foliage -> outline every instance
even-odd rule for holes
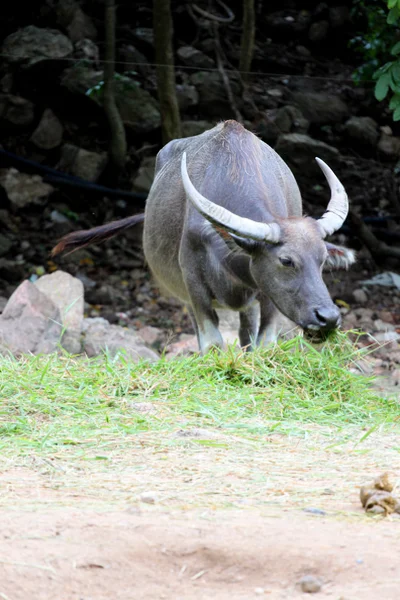
[[[319,350],[300,337],[246,354],[231,347],[227,351],[171,360],[163,359],[154,364],[132,362],[123,355],[90,360],[68,356],[28,356],[19,360],[10,356],[1,358],[0,381],[0,446],[3,456],[29,456],[34,452],[62,455],[78,451],[80,456],[113,444],[121,446],[133,436],[142,432],[166,432],[189,426],[213,427],[255,439],[272,431],[298,431],[301,424],[312,423],[340,428],[344,426],[373,427],[398,421],[399,407],[395,400],[383,399],[370,388],[370,380],[354,372],[354,365],[360,354],[343,333],[339,333]],[[155,411],[141,412],[135,406],[144,401],[154,407]]]
[[[115,81],[119,82],[122,91],[134,88],[140,86],[139,82],[129,78],[128,75],[132,77],[138,74],[134,71],[129,71],[122,75],[115,72],[114,77]],[[90,88],[86,90],[86,95],[90,97],[95,98],[100,101],[102,98],[104,90],[104,80],[100,80],[97,84]]]
[[[400,120],[400,41],[398,41],[398,26],[400,22],[400,0],[367,0],[358,0],[355,4],[352,16],[363,14],[367,21],[367,32],[357,36],[351,41],[352,47],[363,54],[365,62],[355,72],[354,79],[358,82],[372,78],[376,81],[375,90],[375,96],[378,101],[383,101],[391,91],[389,107],[393,112],[393,119],[396,121]],[[387,60],[389,55],[393,56],[393,60]]]

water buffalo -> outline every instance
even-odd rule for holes
[[[356,260],[353,251],[323,241],[325,237],[340,228],[348,214],[348,198],[343,186],[330,168],[321,160],[316,158],[330,186],[331,198],[325,213],[319,220],[303,216],[301,195],[292,172],[276,152],[236,121],[228,120],[199,135],[171,141],[157,155],[155,178],[148,197],[144,216],[138,215],[86,231],[72,233],[63,238],[53,251],[73,250],[93,242],[101,241],[144,219],[144,250],[146,259],[154,275],[167,290],[187,305],[192,316],[201,352],[206,353],[212,346],[223,346],[215,308],[223,307],[238,311],[240,316],[239,340],[242,346],[249,347],[277,340],[277,317],[281,313],[305,330],[326,332],[340,325],[340,311],[332,301],[322,277],[323,267],[346,268]]]

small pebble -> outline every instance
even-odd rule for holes
[[[157,502],[158,498],[157,493],[152,491],[147,491],[149,492],[143,492],[140,496],[140,500],[143,502],[150,504],[154,504]]]
[[[309,513],[317,515],[325,515],[326,513],[324,510],[316,508],[310,507],[308,508],[304,508],[303,511]]]
[[[305,575],[299,581],[301,589],[304,593],[316,593],[321,590],[322,584],[320,580],[316,577],[312,575]]]
[[[257,595],[263,595],[264,593],[264,588],[258,587],[254,589],[254,593]]]

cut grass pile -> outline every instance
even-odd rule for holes
[[[360,354],[341,332],[318,350],[299,337],[268,348],[246,353],[231,348],[224,352],[171,360],[163,359],[154,364],[143,363],[135,364],[122,355],[114,358],[88,359],[56,355],[27,357],[17,360],[11,357],[2,357],[0,364],[0,449],[3,456],[26,455],[33,451],[47,454],[68,452],[77,447],[81,455],[89,448],[97,448],[118,442],[119,447],[130,436],[145,432],[165,432],[185,427],[212,427],[246,437],[264,435],[278,428],[284,430],[287,425],[311,423],[341,428],[350,424],[373,429],[381,424],[399,423],[399,403],[394,399],[382,398],[369,386],[371,380],[353,371]],[[144,405],[139,403],[149,403],[154,410],[143,411]]]

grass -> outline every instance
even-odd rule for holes
[[[164,433],[193,427],[212,428],[249,439],[257,439],[274,431],[294,430],[300,424],[315,424],[338,428],[355,425],[369,432],[384,424],[399,424],[399,404],[395,399],[381,398],[371,387],[371,380],[350,370],[361,356],[344,333],[339,333],[319,350],[300,337],[247,354],[231,348],[224,352],[171,360],[162,359],[156,364],[143,363],[135,364],[122,355],[112,358],[108,356],[91,360],[64,355],[31,356],[20,359],[2,357],[0,364],[0,452],[7,457],[26,456],[35,453],[60,456],[67,454],[81,457],[94,450],[97,460],[112,447],[122,450],[132,437],[151,431],[162,440]]]

